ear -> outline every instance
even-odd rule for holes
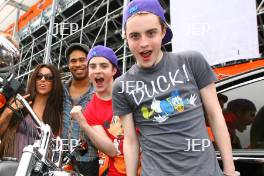
[[[113,72],[112,76],[113,76],[117,73],[117,69],[114,65],[113,68]]]
[[[123,38],[126,42],[127,40],[127,36],[126,29],[123,36]]]
[[[162,38],[164,38],[166,33],[167,27],[165,24],[162,26]]]

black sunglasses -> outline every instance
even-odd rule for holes
[[[42,80],[43,76],[44,77],[46,81],[53,81],[54,77],[52,75],[48,74],[46,74],[38,73],[36,76],[37,81],[38,80]]]

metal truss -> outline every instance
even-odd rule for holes
[[[56,65],[60,69],[64,76],[69,75],[67,67],[67,63],[64,52],[69,45],[74,42],[84,43],[91,47],[98,44],[109,46],[114,49],[119,59],[119,65],[121,70],[125,71],[131,67],[135,62],[128,50],[127,46],[122,37],[122,18],[123,8],[129,0],[56,0],[57,3],[53,3],[53,7],[48,8],[40,14],[41,15],[32,21],[18,33],[18,38],[20,39],[21,49],[21,55],[20,62],[17,63],[16,68],[18,78],[22,80],[26,80],[28,75],[38,63],[51,63]],[[259,44],[259,49],[263,57],[264,45],[264,0],[256,0],[256,7],[258,28]],[[167,19],[170,20],[169,10],[170,10],[169,0],[159,0],[165,9]],[[73,24],[78,26],[78,30],[70,30],[69,24]],[[164,47],[167,51],[171,51],[171,45],[170,43]],[[54,24],[52,25],[52,15],[54,18]],[[64,29],[63,28],[63,24],[65,24]]]
[[[120,69],[125,71],[133,65],[134,61],[127,48],[127,46],[122,37],[122,25],[123,7],[129,0],[78,0],[57,0],[51,7],[42,12],[41,15],[32,21],[25,27],[19,31],[18,36],[21,47],[20,49],[21,53],[20,61],[15,65],[18,78],[22,81],[27,80],[29,73],[31,73],[36,65],[42,63],[51,63],[56,65],[62,73],[64,77],[69,75],[65,55],[65,50],[71,43],[76,42],[87,44],[90,47],[99,44],[111,47],[116,53],[119,59],[119,63]],[[169,0],[161,0],[161,3],[166,10],[166,15],[169,19]],[[167,50],[171,50],[170,44],[166,46]]]

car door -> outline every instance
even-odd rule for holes
[[[217,93],[218,91],[218,97],[223,106],[223,112],[228,128],[231,140],[233,152],[234,162],[235,160],[236,169],[240,172],[242,176],[264,176],[264,67],[256,70],[245,73],[222,80],[216,83]],[[219,152],[217,152],[219,158],[221,163]]]

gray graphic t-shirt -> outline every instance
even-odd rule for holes
[[[142,152],[142,172],[143,176],[174,176],[178,175],[191,176],[197,175],[200,176],[220,176],[222,173],[217,162],[213,146],[210,141],[206,130],[204,113],[201,102],[199,90],[214,82],[216,78],[210,67],[201,54],[194,52],[184,52],[178,54],[164,53],[163,59],[154,67],[150,69],[144,69],[135,65],[125,74],[115,80],[113,92],[113,107],[115,115],[120,116],[133,112],[134,121],[140,132],[139,139]]]

